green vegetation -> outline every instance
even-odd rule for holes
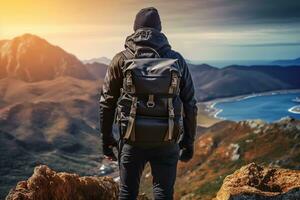
[[[215,196],[215,195],[222,185],[223,181],[226,176],[224,174],[223,176],[219,176],[219,177],[212,181],[209,181],[205,183],[195,191],[195,194],[198,196]]]

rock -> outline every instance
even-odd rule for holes
[[[256,129],[254,128],[260,129],[266,125],[266,122],[263,121],[259,119],[255,120],[246,120],[245,123],[247,125],[252,129]]]
[[[20,181],[15,188],[11,190],[5,200],[60,200],[64,199],[77,200],[91,200],[95,199],[100,200],[117,200],[119,191],[118,187],[118,183],[114,182],[112,178],[108,177],[104,177],[88,176],[81,177],[77,174],[63,173],[65,172],[58,173],[52,170],[48,167],[44,165],[40,165],[34,169],[34,174],[26,181]],[[138,199],[147,199],[146,195],[141,195]]]
[[[240,148],[239,144],[235,144],[231,143],[229,147],[232,151],[231,156],[231,161],[235,161],[239,159],[240,157],[240,153],[239,155]]]
[[[289,116],[285,116],[287,117],[283,117],[275,122],[283,124],[288,124],[295,121],[295,119]]]
[[[300,170],[292,170],[259,166],[254,163],[250,164],[245,166],[225,178],[223,184],[216,197],[215,200],[280,200],[300,200]]]
[[[19,182],[15,188],[11,190],[5,200],[30,200],[41,199],[45,200],[50,199],[56,200],[61,199],[78,199],[82,200],[89,199],[117,199],[118,193],[118,184],[113,181],[112,178],[106,177],[81,177],[76,174],[63,173],[57,173],[45,165],[41,165],[34,169],[34,173],[27,181],[23,181]]]

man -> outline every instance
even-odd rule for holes
[[[112,160],[118,160],[113,152],[113,147],[118,147],[119,153],[120,187],[119,200],[131,199],[136,199],[138,194],[140,179],[145,165],[148,161],[151,167],[151,171],[153,178],[153,190],[155,199],[173,199],[173,189],[176,177],[176,168],[178,159],[184,162],[189,161],[193,155],[193,145],[196,128],[196,116],[197,112],[196,101],[194,97],[194,88],[190,73],[186,63],[182,56],[178,53],[172,50],[165,35],[161,31],[161,23],[158,11],[154,8],[143,8],[136,16],[134,24],[134,33],[127,37],[125,44],[125,50],[117,54],[111,62],[108,68],[101,93],[100,104],[100,122],[103,145],[103,152],[106,157]],[[180,85],[179,78],[172,80],[172,84],[176,85],[178,79],[178,100],[175,93],[164,97],[149,95],[145,98],[133,93],[141,87],[148,84],[143,82],[135,87],[132,94],[123,92],[127,90],[124,85],[128,82],[132,85],[132,81],[131,77],[125,77],[124,69],[128,68],[128,61],[132,63],[138,63],[129,60],[136,58],[137,50],[146,48],[152,49],[161,59],[154,60],[159,63],[156,67],[160,67],[162,61],[172,62],[174,66],[178,66],[178,76],[180,76]],[[147,123],[139,123],[138,113],[143,109],[143,100],[147,101],[145,110],[156,114],[160,112],[159,102],[167,102],[162,98],[169,99],[169,106],[166,112],[169,112],[168,124],[165,129],[171,136],[159,144],[156,142],[151,143],[152,137],[156,137],[156,133],[164,128],[155,129],[156,124],[147,126]],[[119,146],[112,133],[112,125],[116,115],[120,126],[120,132]],[[180,109],[183,108],[183,114],[179,114],[182,122],[180,126],[175,126],[177,121],[179,125],[181,120],[175,121],[173,109],[176,102],[180,102]],[[141,138],[148,134],[147,142],[139,143],[137,138]],[[182,134],[179,139],[172,134],[178,133],[183,129]],[[146,120],[150,121],[159,120],[160,115]],[[146,57],[145,61],[150,66],[153,62]],[[156,82],[157,90],[160,90],[161,85]],[[143,59],[143,55],[149,55],[149,52],[141,53]],[[144,68],[142,73],[150,72]],[[126,104],[129,109],[126,114]],[[179,115],[178,113],[175,108],[175,115]],[[120,111],[116,113],[117,106]],[[155,71],[153,67],[151,73]]]

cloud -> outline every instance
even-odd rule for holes
[[[296,46],[300,46],[300,42],[289,42],[287,43],[268,43],[252,44],[244,44],[230,45],[228,46],[237,47],[285,47]]]
[[[285,24],[296,23],[300,24],[300,1],[275,0],[245,0],[241,1],[231,0],[188,0],[184,1],[180,0],[166,0],[161,2],[151,1],[154,6],[158,7],[162,14],[166,15],[165,19],[168,23],[175,24],[179,24],[185,27],[203,27],[203,28],[219,26],[220,27],[245,26],[254,26],[270,24]],[[143,1],[137,1],[136,8],[137,6],[143,7],[144,3]],[[132,5],[130,9],[134,9]]]

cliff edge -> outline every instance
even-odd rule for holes
[[[45,165],[40,165],[35,168],[32,176],[26,181],[21,181],[17,183],[16,187],[11,190],[7,196],[5,200],[117,200],[119,191],[118,184],[112,178],[108,177],[86,176],[80,177],[79,175],[62,172],[58,173],[51,169]],[[139,195],[138,200],[147,200],[148,198],[144,195]]]
[[[264,167],[258,165],[254,163],[252,163],[241,168],[225,178],[222,186],[214,200],[278,200],[300,200],[300,170],[291,170],[278,168]]]
[[[6,200],[30,200],[41,199],[45,200],[50,199],[54,200],[65,199],[71,199],[75,200],[78,199],[82,200],[93,199],[104,199],[110,200],[117,199],[118,193],[118,184],[114,182],[112,178],[106,177],[93,177],[87,176],[81,177],[76,174],[63,173],[65,172],[58,173],[52,170],[48,166],[42,165],[35,168],[32,176],[26,181],[20,181],[14,189],[12,189],[6,198]]]

